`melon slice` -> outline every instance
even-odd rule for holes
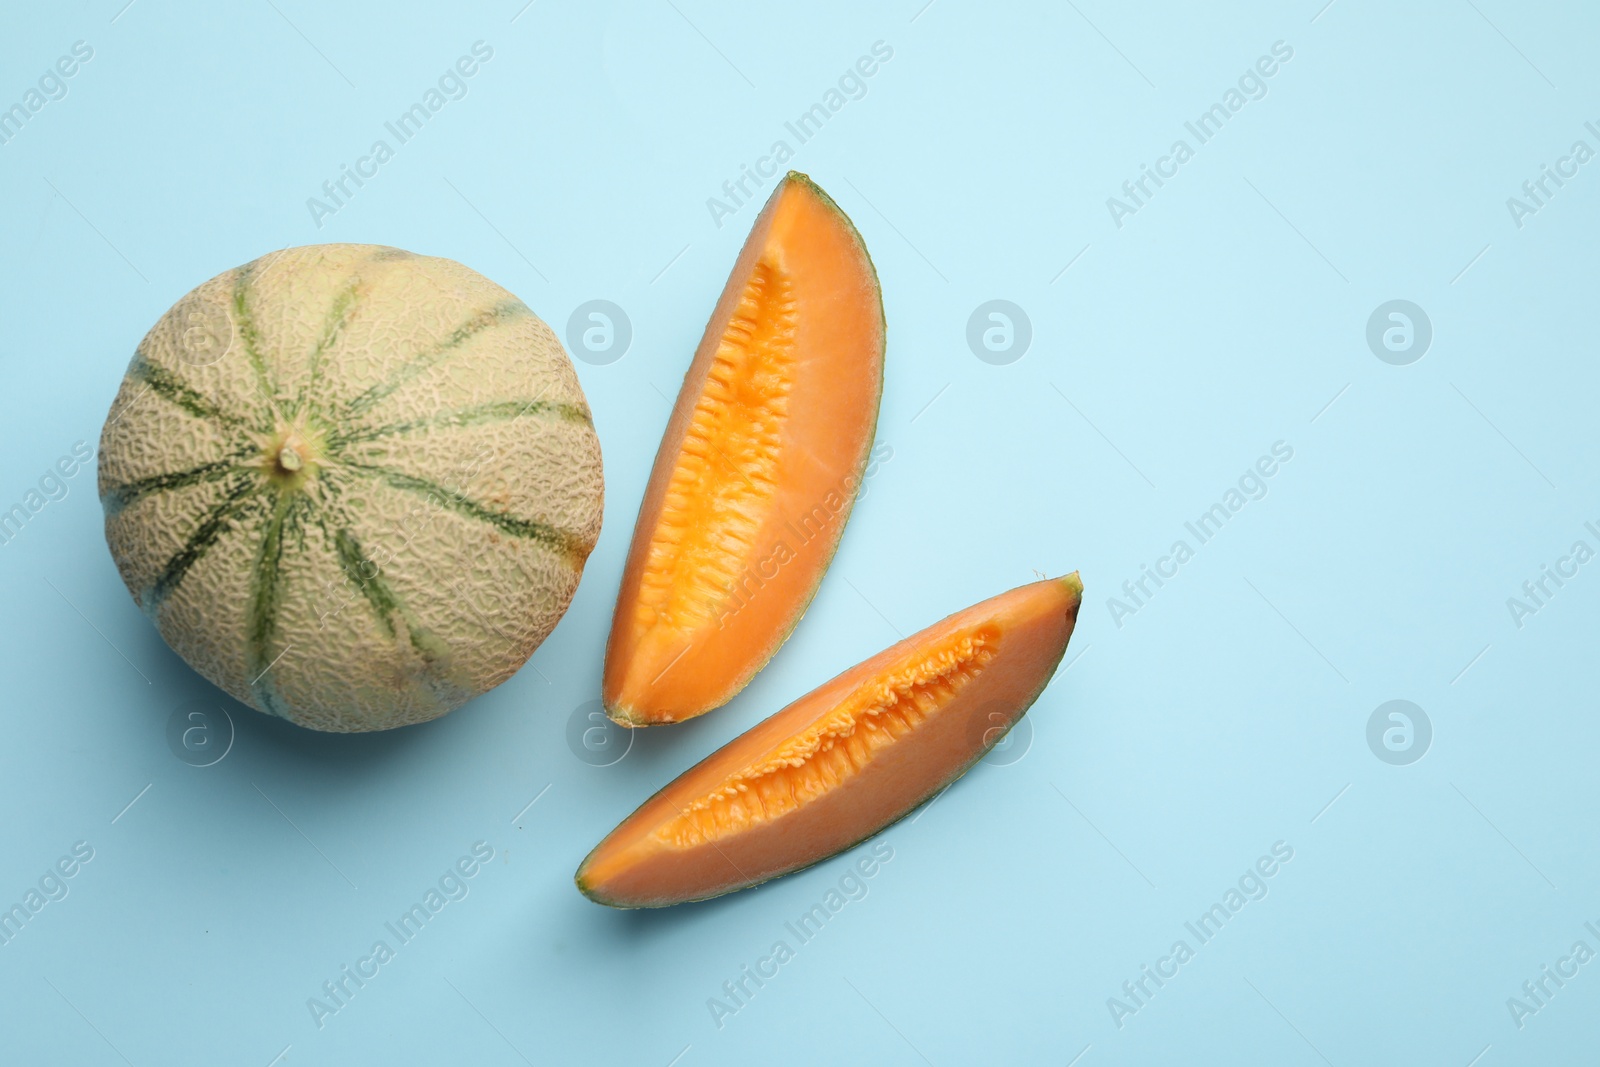
[[[754,224],[685,377],[641,504],[607,646],[602,693],[608,714],[628,727],[683,721],[727,703],[767,663],[805,611],[837,547],[867,464],[881,398],[885,334],[881,296],[875,272],[859,234],[840,208],[806,176],[792,172],[782,180]]]
[[[1081,600],[1082,585],[1075,573],[1020,587],[957,613],[857,665],[743,734],[666,786],[605,838],[584,861],[575,876],[580,891],[599,903],[621,908],[659,907],[718,896],[809,866],[876,834],[958,778],[1017,722],[1049,682],[1067,648]]]

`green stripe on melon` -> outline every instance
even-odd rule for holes
[[[100,483],[109,546],[129,589],[172,647],[202,674],[245,703],[310,727],[343,731],[380,729],[431,719],[512,676],[563,615],[599,533],[603,494],[598,439],[574,370],[554,333],[512,294],[457,263],[373,246],[328,245],[286,250],[218,276],[182,298],[141,341],[101,437]],[[225,356],[210,363],[194,360],[185,338],[206,324],[232,337]]]

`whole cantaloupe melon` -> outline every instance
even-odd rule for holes
[[[565,613],[601,527],[603,486],[599,442],[575,371],[554,332],[511,293],[458,263],[379,246],[344,244],[287,249],[217,276],[179,300],[140,343],[101,435],[99,477],[108,544],[125,583],[173,649],[206,678],[257,709],[321,731],[378,730],[434,719],[511,677]]]

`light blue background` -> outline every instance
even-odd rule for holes
[[[0,954],[0,1061],[19,1064],[730,1063],[1574,1063],[1594,1057],[1600,962],[1592,962],[1519,1030],[1506,1002],[1600,921],[1595,704],[1600,564],[1589,565],[1519,629],[1505,602],[1600,520],[1593,315],[1600,163],[1591,163],[1519,230],[1505,203],[1599,119],[1593,7],[1480,0],[1200,5],[1037,4],[717,5],[702,0],[502,1],[447,15],[444,5],[95,0],[9,7],[0,17],[0,105],[9,105],[80,38],[95,56],[0,154],[0,506],[10,506],[77,440],[93,443],[133,346],[168,304],[204,278],[275,248],[324,241],[379,242],[458,259],[510,287],[559,330],[582,301],[608,298],[627,310],[635,338],[619,362],[578,366],[606,452],[606,527],[569,615],[516,679],[440,722],[379,736],[318,736],[230,704],[238,735],[226,759],[206,769],[180,763],[164,741],[172,710],[212,694],[135,610],[105,550],[91,467],[0,551],[5,716],[0,751],[0,903],[10,904],[78,840],[96,855]],[[602,649],[633,517],[672,397],[755,208],[715,226],[705,203],[881,39],[894,56],[791,162],[826,187],[862,230],[882,278],[891,345],[878,441],[890,445],[808,617],[769,668],[728,708],[687,725],[645,732],[614,766],[583,763],[564,740],[572,712],[597,695]],[[897,636],[1041,573],[1079,569],[1089,589],[1069,661],[1030,715],[1031,745],[975,772],[886,839],[894,858],[721,1029],[707,1007],[846,871],[847,858],[718,902],[635,916],[590,905],[569,881],[585,850],[650,792],[724,741]],[[495,57],[337,216],[316,228],[305,203],[480,38]],[[320,1030],[305,1005],[479,839],[496,849],[490,866]],[[1294,58],[1120,230],[1105,204],[1280,39]],[[1106,1005],[1278,840],[1295,858],[1121,1029]],[[1116,626],[1108,601],[1280,439],[1294,459],[1142,608]],[[1391,367],[1366,347],[1367,316],[1394,297],[1426,309],[1435,339],[1419,363]],[[1419,763],[1391,767],[1367,748],[1367,717],[1391,698],[1425,708],[1435,737]],[[995,297],[1024,307],[1035,336],[1022,360],[994,367],[966,347],[967,316]]]

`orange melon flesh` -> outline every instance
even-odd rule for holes
[[[1000,739],[1036,699],[1056,670],[1073,630],[1083,588],[1075,574],[1023,586],[957,613],[857,665],[741,735],[661,790],[603,840],[584,861],[575,876],[580,891],[599,903],[621,908],[657,907],[718,896],[810,865],[857,844],[906,814],[958,777]]]
[[[859,234],[838,206],[805,176],[792,172],[782,180],[754,224],[685,377],[644,495],[622,581],[606,652],[602,696],[609,715],[629,727],[681,721],[723,705],[741,690],[776,651],[806,609],[837,546],[866,467],[881,398],[885,333],[879,285]]]

